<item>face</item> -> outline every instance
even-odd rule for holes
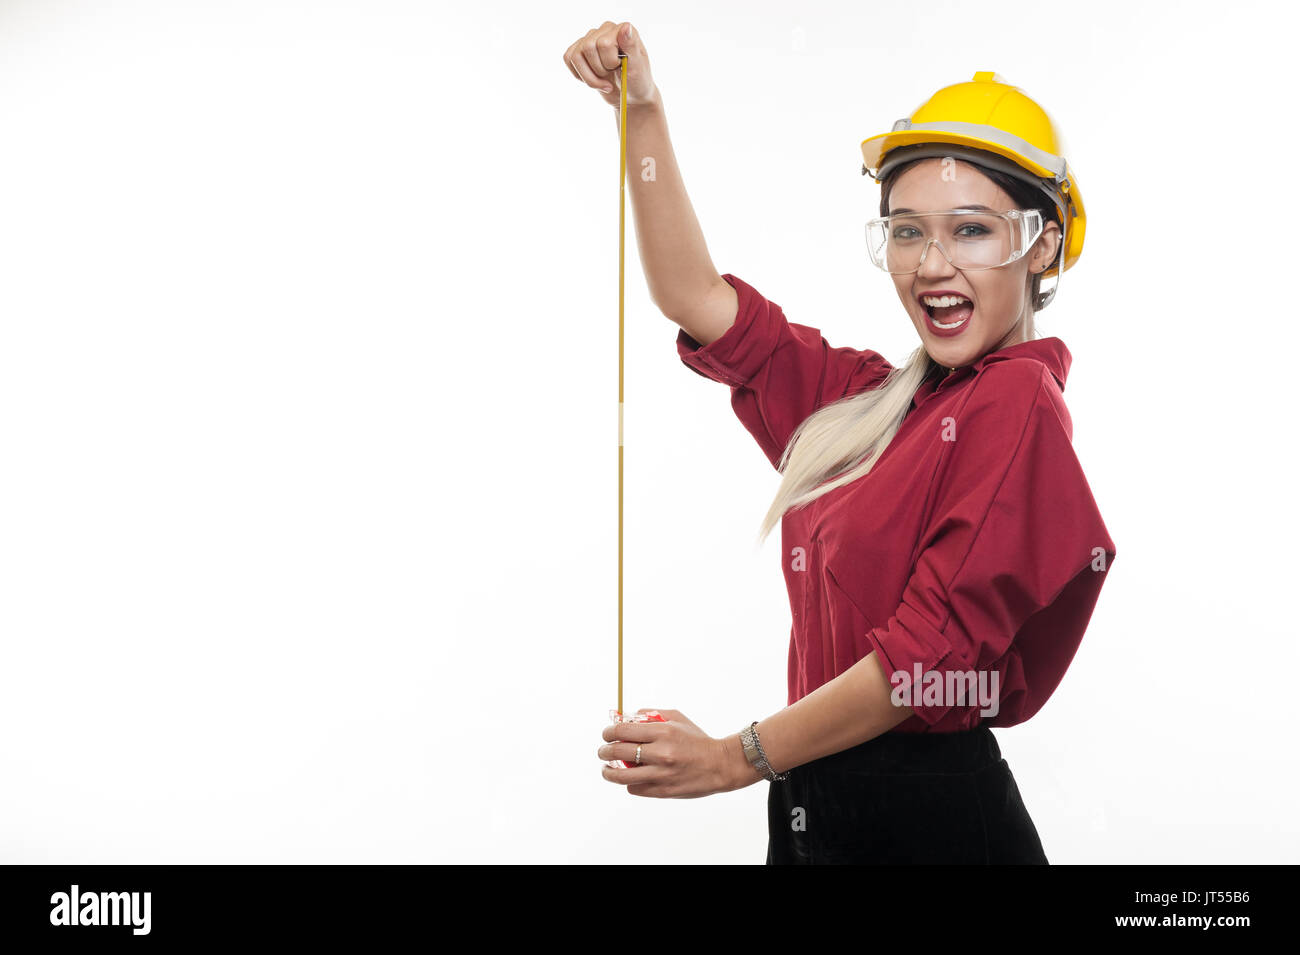
[[[986,353],[1029,339],[1033,313],[1029,294],[1032,275],[1052,265],[1060,234],[1059,225],[1049,220],[1042,234],[1025,256],[1005,266],[965,272],[952,266],[936,246],[930,245],[920,268],[913,274],[891,275],[897,291],[930,357],[948,369],[973,363]],[[1012,197],[974,166],[958,160],[936,158],[919,161],[899,175],[889,195],[889,214],[904,210],[927,212],[982,205],[999,212],[1018,208]],[[936,325],[921,298],[924,294],[938,291],[965,296],[973,303],[968,320],[948,335]],[[948,325],[960,319],[964,313],[958,311],[946,317]],[[951,237],[936,235],[951,251]]]

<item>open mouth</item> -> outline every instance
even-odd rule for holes
[[[937,329],[948,330],[957,329],[970,319],[973,313],[973,301],[959,294],[945,294],[937,296],[922,295],[919,299],[931,322]]]

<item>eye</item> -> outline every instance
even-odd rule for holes
[[[959,228],[957,235],[964,238],[974,238],[989,234],[990,230],[978,224],[968,224]],[[967,234],[967,229],[976,230]]]
[[[903,239],[914,238],[917,233],[916,228],[909,226],[900,226],[894,230],[893,237],[897,239]]]

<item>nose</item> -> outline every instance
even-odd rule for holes
[[[936,278],[954,274],[955,270],[948,258],[945,250],[936,237],[927,240],[921,254],[921,260],[916,273],[922,277],[932,277]]]

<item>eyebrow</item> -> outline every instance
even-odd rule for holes
[[[971,204],[954,208],[994,212],[998,211],[981,204]],[[906,214],[917,211],[910,208],[896,208],[891,211],[891,214]]]

